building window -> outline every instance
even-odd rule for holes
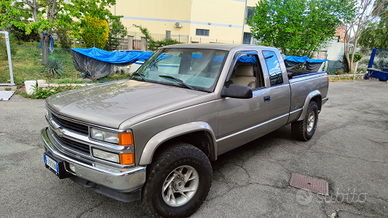
[[[243,44],[250,44],[251,42],[251,34],[249,33],[244,32],[243,39]]]
[[[166,39],[170,39],[171,37],[171,31],[170,30],[166,30]]]
[[[211,30],[203,29],[196,29],[196,35],[201,36],[209,36],[209,31]]]
[[[253,13],[253,7],[247,7],[246,15],[245,19],[246,17],[245,24],[247,24],[247,19],[251,19],[253,15],[254,11]]]

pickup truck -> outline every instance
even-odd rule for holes
[[[196,211],[207,197],[212,181],[212,166],[210,161],[216,161],[218,156],[258,138],[290,123],[293,136],[297,139],[304,141],[311,139],[317,127],[319,113],[323,105],[328,99],[328,80],[326,72],[316,72],[299,75],[287,73],[282,57],[278,49],[269,47],[234,45],[204,44],[169,45],[160,49],[152,56],[127,80],[100,84],[63,92],[47,98],[46,102],[48,127],[41,130],[41,134],[45,150],[44,155],[45,166],[52,171],[60,178],[69,178],[79,184],[96,192],[120,201],[129,202],[142,199],[145,210],[152,216],[163,217],[187,217]]]

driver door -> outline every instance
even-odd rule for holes
[[[266,134],[268,131],[268,125],[267,121],[270,116],[271,105],[268,98],[269,94],[269,90],[265,86],[263,73],[256,50],[248,53],[238,53],[234,65],[231,69],[234,69],[229,74],[225,86],[232,84],[245,85],[250,87],[253,92],[253,97],[249,99],[240,99],[227,97],[222,99],[221,100],[218,105],[218,135],[217,139],[218,149],[218,155],[226,152]]]

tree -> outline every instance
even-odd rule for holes
[[[127,28],[122,24],[120,19],[118,18],[114,19],[109,19],[108,21],[109,29],[108,42],[105,47],[105,50],[111,51],[116,50],[118,45],[119,45],[119,42],[117,38],[124,38],[127,34]]]
[[[81,34],[82,37],[85,42],[87,48],[96,47],[102,49],[104,48],[108,40],[109,28],[107,21],[103,19],[88,16],[87,15],[83,20],[84,24],[82,29]]]
[[[388,48],[388,11],[386,10],[388,7],[388,1],[380,0],[376,3],[381,5],[378,6],[380,7],[375,7],[374,12],[374,13],[379,15],[379,19],[377,19],[377,22],[373,22],[369,23],[367,27],[362,31],[358,42],[359,44],[360,45],[366,48],[376,48],[374,47],[383,48]]]
[[[253,37],[261,41],[264,45],[273,46],[281,49],[283,53],[289,55],[302,56],[306,55],[311,57],[314,51],[316,51],[323,45],[334,37],[337,27],[342,24],[342,21],[349,21],[354,15],[354,0],[291,0],[260,0],[253,9],[253,16],[247,20],[250,27]]]
[[[27,35],[24,30],[22,30],[13,25],[7,25],[6,28],[10,31],[8,32],[12,33],[19,42],[24,41],[34,41],[39,42],[40,39],[39,34],[34,32]]]
[[[367,48],[376,48],[374,47],[383,48],[388,48],[388,18],[384,18],[386,19],[382,19],[377,23],[373,22],[368,25],[365,30],[363,30],[360,36],[358,43],[360,45]]]
[[[386,0],[357,0],[357,12],[355,18],[346,24],[344,43],[344,56],[346,60],[348,69],[351,73],[354,68],[354,56],[355,52],[352,52],[352,56],[351,54],[349,58],[350,49],[350,45],[352,45],[354,51],[360,38],[362,32],[374,21],[381,15],[386,14],[388,1]]]
[[[41,40],[43,49],[42,54],[42,62],[47,65],[49,42],[50,44],[50,38],[54,30],[59,26],[66,29],[69,29],[68,36],[72,38],[81,39],[80,30],[82,27],[81,21],[84,15],[88,14],[92,17],[103,19],[107,16],[111,18],[115,18],[107,8],[115,4],[116,0],[36,0],[2,0],[0,3],[0,8],[5,11],[0,16],[0,28],[4,28],[6,24],[11,24],[22,30],[29,34],[33,31],[38,32]]]

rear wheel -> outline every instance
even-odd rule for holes
[[[303,141],[307,141],[311,139],[314,134],[317,127],[318,119],[318,106],[316,102],[312,101],[309,105],[305,118],[301,121],[296,121],[292,123],[291,124],[292,135],[297,139]]]
[[[177,143],[159,154],[147,169],[147,180],[143,190],[143,205],[150,216],[157,217],[185,217],[189,216],[197,210],[206,198],[211,186],[212,178],[212,170],[210,161],[207,157],[201,150],[194,146],[186,143]]]

